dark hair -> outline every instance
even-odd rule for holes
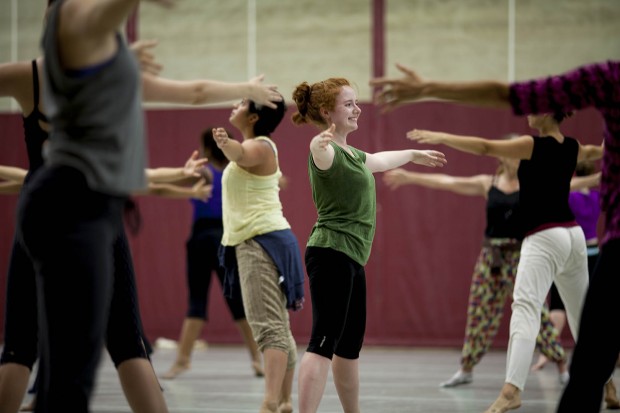
[[[52,5],[55,1],[56,0],[48,0],[48,7]]]
[[[575,170],[575,174],[578,176],[586,176],[595,173],[595,163],[592,161],[588,160],[584,160],[577,163]]]
[[[213,127],[209,127],[203,131],[201,139],[202,143],[204,149],[208,149],[210,152],[210,157],[220,162],[226,162],[227,158],[221,150],[217,145],[214,139],[212,129],[213,131]],[[225,129],[229,137],[233,138],[233,135],[229,131]]]
[[[570,117],[575,113],[572,111],[568,112],[564,112],[558,111],[559,112],[554,112],[553,115],[554,120],[559,124],[565,119]]]
[[[248,113],[254,113],[258,115],[258,121],[254,124],[253,131],[255,136],[265,136],[269,137],[274,130],[275,130],[282,120],[287,109],[284,99],[278,102],[274,102],[277,108],[273,109],[267,106],[258,104],[251,100],[249,100]]]

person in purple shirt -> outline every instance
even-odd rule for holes
[[[617,293],[620,288],[620,182],[618,175],[620,169],[620,80],[620,61],[607,60],[576,67],[562,74],[517,82],[488,81],[446,82],[425,80],[412,70],[402,65],[396,65],[405,76],[398,78],[371,78],[370,85],[380,88],[375,98],[377,104],[388,110],[409,102],[427,98],[434,98],[459,103],[498,108],[511,108],[516,115],[569,111],[593,107],[601,114],[604,122],[604,147],[601,187],[601,207],[605,215],[605,229],[599,259],[590,283],[581,316],[579,332],[570,367],[570,380],[565,388],[558,407],[558,413],[579,411],[584,413],[598,412],[601,406],[604,387],[614,370],[620,349],[620,330],[611,328],[602,330],[598,327],[598,320],[616,312]]]

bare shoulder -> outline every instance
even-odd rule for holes
[[[20,61],[15,62],[0,64],[0,96],[5,97],[12,97],[19,103],[23,111],[27,112],[33,108],[33,96],[32,65],[31,61]]]
[[[0,80],[5,81],[11,80],[12,81],[22,81],[25,79],[30,79],[32,72],[32,65],[31,61],[18,61],[16,62],[12,62],[0,64],[0,74],[1,78]]]

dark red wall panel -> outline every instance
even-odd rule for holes
[[[485,223],[484,200],[411,186],[391,191],[382,183],[381,174],[376,174],[378,207],[377,230],[371,258],[366,268],[368,284],[368,318],[366,340],[368,344],[439,346],[461,346],[471,272],[480,247]],[[130,237],[137,275],[141,309],[147,333],[152,340],[159,337],[177,338],[186,308],[185,266],[184,245],[190,230],[191,209],[188,201],[145,196],[138,199],[144,226],[138,235]],[[424,103],[399,109],[383,116],[372,105],[363,104],[359,130],[348,136],[348,143],[365,151],[372,152],[424,146],[406,140],[405,132],[413,128],[429,129],[494,138],[509,132],[529,133],[525,118],[514,117],[506,110],[479,109],[435,103]],[[150,165],[154,167],[180,165],[198,145],[201,131],[208,126],[229,126],[227,120],[230,109],[153,109],[147,111]],[[316,217],[307,177],[308,146],[310,139],[317,131],[309,126],[296,128],[287,117],[273,137],[278,146],[282,172],[288,177],[289,186],[280,193],[284,210],[303,251],[307,237]],[[0,115],[0,164],[26,166],[20,116],[12,114]],[[0,203],[0,319],[4,319],[4,300],[9,251],[14,230],[15,196],[1,196]],[[210,316],[204,335],[210,342],[241,342],[224,304],[219,285],[212,285]],[[464,154],[444,147],[433,147],[445,152],[449,164],[438,172],[456,175],[468,175],[493,172],[497,164],[494,159]],[[599,143],[602,138],[602,122],[597,112],[588,110],[567,121],[563,128],[565,133],[581,139],[582,143]],[[299,344],[306,343],[311,325],[311,306],[308,295],[303,311],[291,313],[292,329]],[[509,311],[499,333],[496,345],[506,345]],[[432,172],[432,169],[411,165],[407,169]]]

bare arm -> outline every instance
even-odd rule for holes
[[[431,167],[443,167],[446,163],[445,155],[439,151],[429,150],[402,150],[398,151],[384,151],[366,155],[366,165],[373,173],[386,171],[403,165],[409,162]]]
[[[492,177],[489,175],[477,175],[469,177],[457,177],[444,174],[426,173],[421,173],[409,171],[399,168],[386,172],[383,177],[384,182],[393,190],[403,185],[415,184],[429,188],[450,191],[458,194],[474,196],[486,196],[491,184]]]
[[[170,167],[148,168],[146,170],[146,175],[149,182],[156,183],[181,181],[190,178],[198,178],[202,177],[202,170],[207,161],[207,158],[199,158],[199,153],[196,149],[188,159],[183,167]]]
[[[407,133],[407,138],[421,143],[434,144],[443,144],[464,152],[480,155],[484,155],[498,157],[505,157],[517,159],[530,159],[532,154],[534,141],[532,136],[525,135],[518,138],[507,140],[494,140],[468,136],[457,135],[441,132],[414,129]]]
[[[578,155],[578,162],[586,160],[598,160],[602,158],[604,150],[603,145],[593,145],[590,144],[586,145],[580,145]]]
[[[266,163],[268,159],[275,156],[270,144],[266,142],[249,139],[243,141],[242,143],[234,139],[229,138],[224,128],[214,128],[213,135],[218,147],[220,148],[229,161],[235,162],[240,166],[246,168],[254,167]]]
[[[21,182],[11,181],[3,181],[5,182],[0,182],[0,194],[18,194],[20,191],[23,185]]]
[[[380,88],[375,97],[375,102],[387,111],[409,102],[430,98],[490,107],[509,107],[509,84],[504,82],[492,81],[452,82],[425,81],[411,69],[398,63],[396,67],[405,75],[400,78],[389,78],[385,77],[372,79],[369,85]]]
[[[15,99],[21,107],[23,113],[27,115],[32,109],[34,105],[33,96],[32,75],[32,71],[30,62],[17,62],[0,64],[0,97],[10,97]]]
[[[570,190],[573,191],[588,188],[596,187],[600,185],[601,176],[601,172],[585,176],[576,176],[571,179],[570,186]]]
[[[4,180],[11,181],[22,184],[24,180],[28,170],[22,168],[10,166],[0,166],[0,179]]]
[[[287,176],[286,175],[282,175],[279,179],[278,185],[280,188],[281,189],[285,189],[287,188],[289,184],[289,180]]]
[[[151,195],[176,199],[187,199],[191,198],[198,199],[205,201],[211,196],[212,189],[212,185],[206,184],[205,180],[201,179],[194,185],[190,187],[165,183],[149,183],[148,188],[145,193],[140,194],[143,195]]]
[[[277,107],[274,103],[282,100],[282,96],[277,90],[276,86],[262,83],[264,76],[258,76],[246,82],[227,82],[205,79],[186,81],[161,78],[145,73],[142,78],[143,82],[143,100],[147,102],[161,102],[194,105],[202,105],[211,103],[224,102],[236,99],[248,98],[259,104],[267,105],[272,108]]]
[[[310,143],[310,151],[312,155],[313,161],[317,168],[321,170],[326,170],[330,168],[333,162],[335,154],[334,149],[330,143],[333,138],[333,134],[335,130],[335,124],[332,124],[328,129],[323,131],[314,137],[312,139]]]

